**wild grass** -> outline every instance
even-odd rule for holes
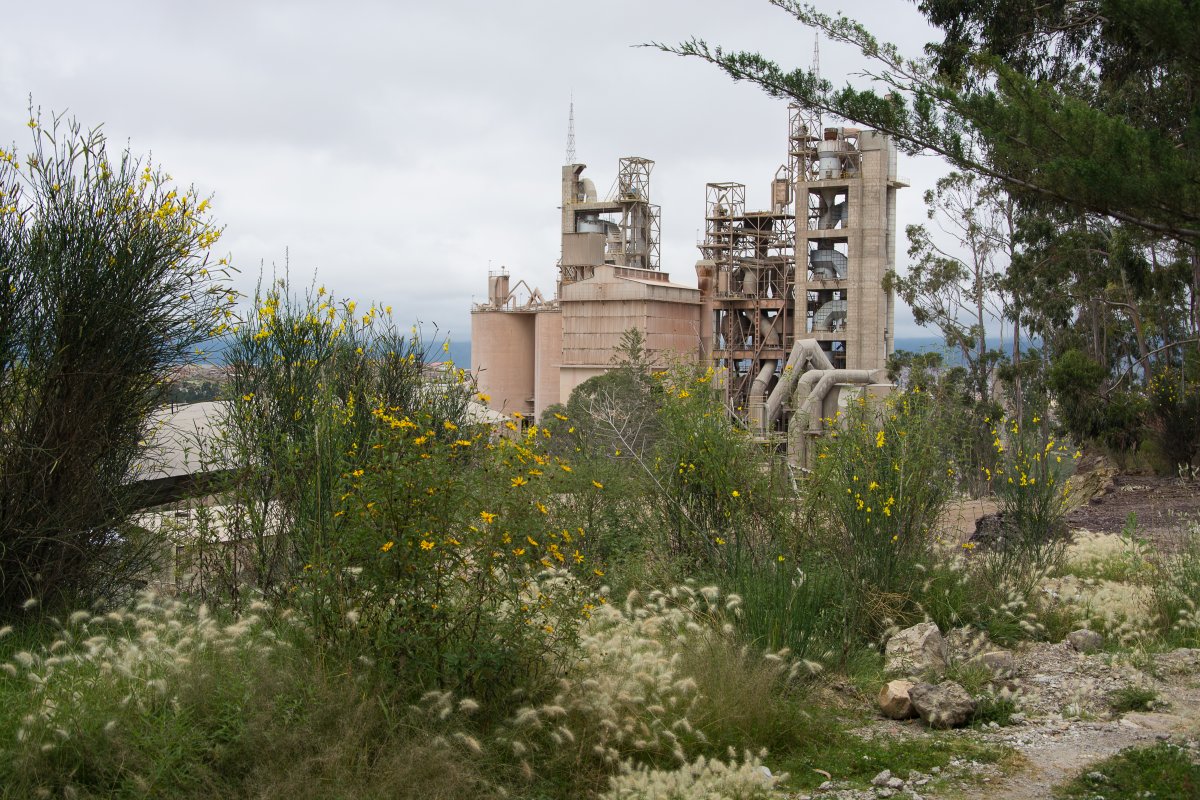
[[[1140,685],[1129,685],[1115,691],[1109,697],[1110,705],[1114,713],[1124,713],[1134,711],[1151,711],[1158,699],[1158,692],[1148,686]]]
[[[1148,747],[1127,749],[1114,756],[1086,767],[1080,775],[1054,788],[1054,796],[1060,800],[1090,800],[1100,796],[1108,800],[1132,800],[1136,798],[1192,798],[1200,796],[1200,767],[1186,750],[1171,742],[1161,742]]]

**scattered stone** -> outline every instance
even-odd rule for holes
[[[887,787],[896,790],[902,789],[905,785],[905,781],[897,777],[893,776],[886,783]]]
[[[885,671],[907,675],[917,675],[928,672],[939,674],[946,668],[949,658],[947,645],[935,623],[927,622],[912,626],[893,635],[887,642],[885,650],[886,662]]]
[[[871,780],[871,785],[879,787],[886,786],[893,776],[892,772],[886,769],[879,773]]]
[[[896,790],[886,787],[880,787],[875,790],[876,796],[880,798],[891,798],[896,794]]]
[[[978,666],[986,668],[994,677],[1004,679],[1013,678],[1016,674],[1016,661],[1012,653],[1004,650],[995,650],[982,653],[972,658],[967,662],[967,666]]]
[[[1072,648],[1081,653],[1091,653],[1100,649],[1103,645],[1103,637],[1098,632],[1087,629],[1081,629],[1068,634],[1065,640]]]
[[[881,690],[878,697],[878,703],[883,715],[891,719],[900,720],[909,719],[917,715],[909,697],[909,690],[915,685],[909,680],[893,680],[886,684]]]
[[[925,683],[916,684],[909,692],[910,700],[921,718],[932,728],[943,729],[964,725],[969,721],[975,710],[975,702],[960,684],[953,682],[947,682],[937,685]]]

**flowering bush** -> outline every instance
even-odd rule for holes
[[[914,392],[892,396],[877,404],[862,398],[851,404],[848,412],[826,422],[828,433],[817,446],[815,466],[804,487],[804,510],[811,524],[815,547],[827,555],[842,577],[849,606],[845,613],[846,632],[874,637],[903,607],[922,578],[917,565],[927,560],[938,530],[939,517],[953,486],[955,469],[949,465],[926,393]]]
[[[1170,469],[1194,465],[1200,455],[1200,389],[1193,380],[1189,381],[1184,371],[1165,369],[1154,376],[1147,387],[1151,408],[1149,426]]]
[[[492,699],[517,685],[536,685],[548,653],[569,647],[579,620],[595,608],[583,585],[571,573],[593,573],[583,549],[587,531],[560,513],[554,498],[571,478],[570,464],[545,452],[545,431],[531,425],[520,438],[493,437],[488,430],[434,415],[433,410],[405,410],[380,404],[370,410],[374,428],[363,444],[357,468],[341,475],[333,515],[340,523],[326,557],[307,571],[305,580],[340,610],[353,612],[372,649],[423,687],[454,688],[480,699]],[[603,492],[603,486],[589,486],[580,491]]]
[[[1001,539],[996,549],[1006,560],[1000,571],[1010,573],[1009,561],[1014,558],[1027,562],[1030,570],[1043,570],[1056,566],[1061,559],[1066,545],[1065,505],[1070,489],[1069,478],[1081,453],[1049,433],[1038,417],[1033,417],[1033,425],[1023,427],[1015,421],[998,420],[992,430],[994,447],[1000,459],[995,471],[984,468],[987,479],[995,492],[1002,521]]]
[[[110,159],[103,134],[57,118],[45,126],[38,113],[31,111],[32,148],[25,157],[0,147],[0,542],[0,620],[18,616],[21,603],[33,594],[49,604],[112,598],[125,592],[156,555],[155,545],[118,528],[140,499],[130,485],[148,454],[145,436],[148,418],[162,400],[169,371],[196,358],[200,344],[227,329],[230,299],[223,285],[228,263],[211,255],[222,230],[211,218],[210,201],[191,188],[173,187],[169,174],[127,152]]]

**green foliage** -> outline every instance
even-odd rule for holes
[[[1174,2],[1149,6],[1132,0],[1107,3],[1103,13],[1076,16],[1065,6],[1050,14],[1032,13],[1019,4],[924,4],[923,13],[945,31],[944,42],[928,45],[943,61],[905,58],[896,46],[876,39],[863,25],[842,15],[830,16],[796,0],[772,0],[773,4],[830,39],[854,47],[876,65],[871,73],[886,89],[839,88],[805,69],[788,69],[756,53],[724,49],[696,39],[664,50],[709,61],[736,80],[748,80],[767,92],[888,133],[913,152],[933,151],[961,169],[996,179],[1028,196],[1107,216],[1185,241],[1200,236],[1199,162],[1193,139],[1194,98],[1186,90],[1196,79],[1198,12],[1192,3]],[[1053,72],[1030,71],[1014,50],[1040,60],[1048,51],[1043,42],[1057,43],[1075,35],[1089,46],[1069,51],[1060,63],[1077,70],[1068,81]],[[993,18],[1020,29],[1018,36],[976,39],[978,18]],[[1126,68],[1121,79],[1110,83],[1108,66],[1114,62],[1148,62],[1144,68]],[[1132,115],[1127,104],[1169,95],[1175,102],[1161,104],[1151,101]],[[1137,163],[1138,169],[1112,170],[1101,167],[1113,163]]]
[[[571,576],[587,560],[580,547],[590,534],[556,507],[555,495],[574,492],[600,494],[604,485],[572,486],[571,475],[541,449],[539,428],[530,427],[521,441],[505,439],[490,443],[484,431],[469,433],[454,422],[427,414],[397,417],[381,407],[375,410],[381,426],[359,468],[345,477],[339,511],[346,519],[331,553],[308,572],[308,583],[329,607],[358,617],[356,635],[364,638],[372,655],[403,671],[406,680],[422,688],[452,689],[489,703],[519,688],[530,691],[549,678],[547,654],[569,650],[578,620],[595,607],[583,585]]]
[[[281,282],[258,297],[255,317],[237,329],[231,351],[230,399],[223,423],[224,431],[208,458],[230,470],[223,525],[211,525],[196,545],[200,576],[219,597],[236,597],[245,582],[299,607],[323,645],[363,652],[389,669],[404,670],[407,687],[463,690],[482,700],[535,683],[546,653],[566,646],[574,626],[563,621],[586,611],[582,588],[565,573],[586,560],[580,549],[586,532],[574,518],[558,513],[555,496],[601,493],[599,480],[579,487],[568,464],[545,451],[551,432],[533,426],[520,438],[503,437],[473,423],[466,414],[472,387],[463,370],[430,371],[424,366],[421,340],[396,334],[385,308],[336,301],[320,288],[299,299]],[[239,547],[224,543],[231,531],[245,544]],[[519,427],[512,421],[503,431],[517,437]]]
[[[928,561],[938,528],[940,514],[952,490],[954,469],[947,465],[943,439],[926,393],[914,392],[890,397],[880,405],[863,401],[853,404],[846,416],[827,421],[829,432],[818,444],[815,466],[804,487],[803,512],[811,527],[812,545],[839,575],[846,594],[845,622],[847,641],[862,637],[871,642],[907,606],[909,598],[921,579],[918,565]]]
[[[1058,401],[1062,422],[1068,434],[1082,441],[1098,440],[1118,453],[1127,453],[1136,449],[1144,434],[1146,403],[1138,392],[1116,390],[1102,394],[1101,390],[1108,374],[1107,369],[1079,350],[1071,349],[1063,353],[1053,361],[1048,374],[1048,383]]]
[[[1056,787],[1053,795],[1061,800],[1089,800],[1098,796],[1111,800],[1132,800],[1136,798],[1156,798],[1160,799],[1194,797],[1200,792],[1200,768],[1185,749],[1171,742],[1160,742],[1150,746],[1124,750],[1116,755],[1090,765],[1078,776]]]
[[[1160,451],[1172,467],[1197,465],[1200,455],[1200,385],[1194,380],[1188,381],[1182,371],[1167,369],[1154,376],[1148,387],[1150,411],[1150,427],[1159,446]]]
[[[1119,714],[1134,711],[1148,711],[1153,710],[1154,705],[1158,698],[1157,692],[1150,687],[1131,684],[1115,691],[1109,697],[1110,705],[1114,713]]]
[[[989,726],[993,723],[1002,727],[1012,724],[1012,716],[1020,711],[1015,697],[991,693],[988,693],[977,699],[976,709],[971,720],[971,726],[980,728]]]
[[[31,111],[32,146],[23,163],[14,151],[0,149],[0,431],[0,619],[12,617],[27,598],[36,597],[53,606],[119,596],[147,567],[152,551],[116,529],[139,500],[130,482],[148,463],[144,439],[148,418],[162,398],[163,382],[173,369],[193,359],[199,344],[224,329],[230,299],[222,285],[226,260],[210,264],[210,250],[221,233],[208,214],[209,202],[191,189],[173,189],[168,175],[127,151],[111,159],[104,134],[55,117],[47,126]]]
[[[787,484],[772,468],[766,455],[728,414],[715,385],[721,378],[711,369],[679,367],[669,372],[654,373],[664,396],[659,416],[663,434],[653,456],[653,469],[659,496],[656,506],[669,553],[706,569],[729,573],[747,560],[774,560],[782,552],[776,535],[787,526],[781,514],[781,499],[789,494]]]
[[[1150,583],[1153,609],[1156,614],[1161,634],[1167,642],[1175,646],[1190,647],[1200,647],[1200,608],[1196,607],[1200,599],[1200,528],[1194,523],[1189,523],[1183,532],[1177,550],[1170,554],[1160,557]]]
[[[1069,490],[1069,479],[1080,451],[1072,453],[1067,444],[1054,438],[1035,416],[1032,425],[1026,426],[1000,419],[991,431],[994,437],[993,445],[1002,458],[996,470],[988,475],[996,495],[1002,522],[1001,541],[995,549],[1023,560],[1036,571],[1058,566],[1065,543],[1065,503]]]
[[[827,779],[823,773],[831,775],[833,780],[866,786],[871,779],[885,768],[902,777],[914,770],[927,774],[934,768],[945,769],[953,759],[967,758],[982,763],[993,763],[1003,760],[1009,753],[1005,749],[978,744],[958,736],[940,734],[918,737],[881,736],[869,738],[850,733],[847,725],[826,711],[816,713],[809,717],[810,731],[805,747],[782,756],[779,763],[791,776],[788,786],[801,790],[813,790]]]
[[[371,403],[407,409],[425,405],[442,410],[442,418],[458,418],[466,404],[465,392],[422,392],[422,347],[415,334],[407,338],[397,333],[386,309],[373,306],[360,313],[354,301],[337,301],[322,287],[298,298],[284,280],[256,293],[253,314],[236,326],[226,354],[230,365],[228,398],[215,421],[218,433],[196,444],[203,467],[225,474],[225,484],[216,487],[226,500],[225,512],[218,515],[200,509],[207,524],[194,546],[198,585],[191,587],[202,595],[235,600],[242,585],[253,585],[276,599],[289,594],[302,567],[327,552],[341,524],[336,508],[345,475],[358,468],[374,426]]]
[[[544,418],[560,453],[575,452],[579,470],[613,490],[604,496],[607,509],[577,506],[581,518],[603,520],[611,556],[650,562],[668,571],[678,568],[690,573],[732,575],[748,562],[762,563],[782,555],[779,534],[789,526],[787,506],[779,501],[792,491],[768,457],[726,411],[717,388],[722,375],[687,364],[652,371],[638,347],[626,347],[615,371],[583,383],[572,395],[563,413],[551,409]]]
[[[358,663],[315,648],[294,622],[281,619],[268,625],[260,605],[240,620],[220,620],[172,602],[146,597],[135,607],[117,610],[104,617],[83,619],[75,614],[66,625],[23,628],[0,642],[0,736],[0,798],[15,800],[43,794],[87,798],[131,798],[165,796],[185,798],[282,796],[304,798],[394,796],[397,787],[422,798],[499,797],[492,781],[484,780],[483,765],[437,739],[446,726],[393,702],[390,684],[379,682]]]
[[[841,574],[825,568],[818,554],[799,552],[790,561],[788,557],[742,562],[727,577],[728,584],[744,601],[743,611],[737,622],[738,629],[747,641],[770,650],[788,648],[795,657],[825,661],[829,653],[838,651],[842,632],[841,617],[845,596]]]

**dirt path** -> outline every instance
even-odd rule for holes
[[[1175,651],[1148,656],[1079,653],[1064,643],[1029,643],[1015,651],[1016,669],[1007,686],[1018,694],[1022,713],[1015,725],[985,730],[962,730],[954,735],[1011,749],[1018,756],[1007,769],[966,761],[953,765],[936,778],[895,788],[851,789],[833,787],[812,793],[813,800],[877,800],[889,797],[928,800],[1043,800],[1053,797],[1052,787],[1086,771],[1089,766],[1126,748],[1171,739],[1191,747],[1200,759],[1200,649]],[[1133,513],[1136,519],[1136,533],[1160,552],[1173,551],[1189,521],[1200,522],[1200,481],[1166,477],[1103,474],[1091,480],[1097,494],[1067,516],[1069,528],[1097,533],[1120,533]],[[995,512],[995,504],[985,501],[962,501],[947,510],[946,525],[964,542],[974,530],[976,519]],[[1151,689],[1158,698],[1153,711],[1120,713],[1113,710],[1114,693],[1131,685]],[[880,718],[861,732],[873,736],[929,736],[920,722],[898,723]]]
[[[1200,650],[1178,650],[1156,656],[1145,671],[1108,654],[1084,655],[1072,653],[1064,644],[1033,646],[1019,655],[1019,672],[1013,683],[1028,692],[1025,704],[1029,711],[1027,720],[1017,725],[978,733],[979,740],[1012,748],[1021,755],[1020,763],[1008,774],[991,779],[986,787],[970,787],[957,796],[968,800],[1032,800],[1051,797],[1051,787],[1085,771],[1087,767],[1130,746],[1143,746],[1168,738],[1197,745],[1200,741]],[[1160,699],[1155,711],[1117,714],[1110,709],[1113,692],[1130,685],[1150,687]]]
[[[1188,521],[1200,522],[1200,481],[1158,476],[1117,475],[1108,491],[1067,515],[1067,524],[1072,529],[1084,529],[1094,532],[1117,533],[1123,530],[1132,513],[1135,520],[1135,529],[1138,535],[1151,541],[1158,550],[1170,551],[1176,544]]]

